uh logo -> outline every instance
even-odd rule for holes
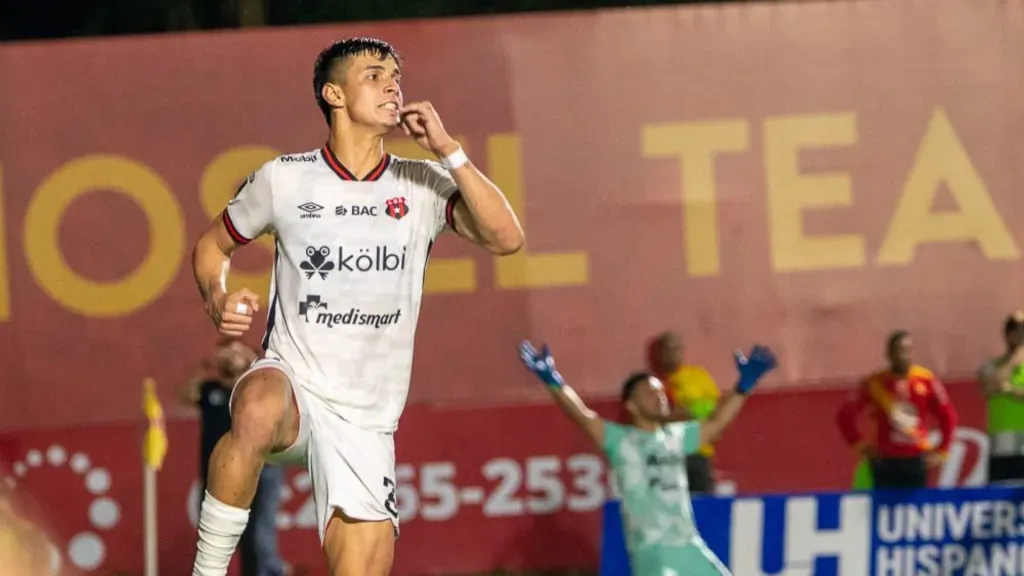
[[[731,501],[731,522],[727,529],[709,531],[705,536],[714,550],[722,552],[734,574],[745,576],[862,576],[870,573],[872,552],[873,520],[873,506],[870,495],[861,493],[828,493],[813,495],[771,496],[756,498],[739,498]],[[971,428],[959,427],[955,431],[948,460],[937,477],[938,487],[973,486],[984,485],[987,480],[986,463],[989,449],[987,436],[981,431]],[[932,433],[932,443],[938,443],[937,433]],[[712,542],[718,536],[719,542]]]
[[[871,527],[872,505],[869,494],[825,494],[801,496],[771,496],[759,498],[741,498],[732,501],[731,525],[729,531],[730,552],[728,563],[734,574],[746,576],[863,576],[869,574],[871,551]]]

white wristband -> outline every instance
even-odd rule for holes
[[[469,162],[469,158],[461,146],[457,150],[444,158],[440,161],[443,167],[448,170],[454,170],[463,166]]]

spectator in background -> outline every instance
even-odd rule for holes
[[[982,393],[987,399],[987,426],[989,437],[989,483],[1024,482],[1024,311],[1018,311],[1008,316],[1004,323],[1003,332],[1006,349],[1002,355],[985,362],[978,371],[978,380]]]
[[[914,364],[912,360],[913,347],[910,333],[901,330],[892,333],[885,344],[889,367],[868,377],[849,400],[841,408],[837,416],[839,428],[845,440],[869,462],[875,489],[903,488],[923,488],[927,486],[927,469],[940,467],[946,457],[957,421],[957,414],[941,382],[930,370]],[[936,445],[931,444],[925,417],[930,414],[936,418],[941,432],[941,441]],[[859,428],[860,415],[865,412],[869,415],[872,434],[866,437]]]
[[[683,363],[683,347],[679,335],[666,331],[654,338],[648,345],[648,356],[649,370],[665,384],[667,394],[673,406],[668,421],[681,421],[694,419],[704,423],[714,411],[720,398],[720,391],[715,381],[705,368],[697,365],[688,365]],[[686,468],[690,491],[695,494],[710,494],[714,492],[714,480],[712,462],[714,450],[710,444],[703,444],[697,453],[687,456]]]
[[[212,358],[204,359],[198,372],[181,390],[182,402],[190,407],[198,407],[201,415],[200,472],[204,492],[210,456],[221,437],[232,429],[229,401],[233,387],[238,379],[258,356],[257,352],[239,340],[227,337],[219,342]],[[279,466],[265,465],[260,476],[247,527],[240,540],[240,552],[243,576],[281,576],[287,573],[285,565],[278,555],[276,521],[284,478],[283,470]]]

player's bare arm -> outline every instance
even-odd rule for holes
[[[241,245],[228,231],[224,218],[218,217],[200,237],[193,249],[192,260],[194,277],[205,304],[206,311],[221,333],[230,336],[240,336],[250,328],[252,322],[253,314],[259,310],[259,297],[245,288],[230,294],[227,293],[226,282],[232,253]]]
[[[734,353],[739,378],[733,392],[725,396],[705,423],[700,427],[700,445],[715,443],[734,420],[742,409],[747,397],[764,374],[775,368],[777,363],[773,354],[767,347],[755,346],[749,355],[745,355],[738,351]]]
[[[519,350],[521,358],[528,369],[536,375],[544,384],[554,401],[566,416],[587,433],[592,440],[599,447],[603,445],[604,437],[604,422],[596,413],[589,409],[578,395],[564,380],[555,367],[554,360],[547,346],[542,347],[540,351],[536,350],[530,342],[525,341],[520,344]]]
[[[455,231],[461,236],[495,254],[504,255],[515,253],[523,246],[524,234],[518,219],[501,190],[463,155],[457,166],[451,168],[450,172],[462,196],[454,208],[453,218]],[[406,104],[400,111],[402,119],[401,125],[404,132],[411,137],[423,148],[431,152],[441,161],[461,155],[461,147],[446,131],[436,111],[429,101]]]
[[[604,422],[596,413],[589,409],[575,391],[567,383],[559,387],[546,386],[547,390],[563,413],[585,432],[597,446],[602,446],[604,438]]]
[[[716,410],[702,426],[700,433],[700,441],[701,445],[716,442],[741,411],[746,399],[745,395],[734,393],[730,393],[725,397]]]

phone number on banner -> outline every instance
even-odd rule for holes
[[[479,506],[484,517],[503,517],[548,514],[566,510],[573,512],[588,512],[601,509],[609,490],[605,483],[605,463],[598,455],[582,453],[563,458],[558,456],[533,456],[521,461],[509,458],[495,458],[484,463],[479,470],[480,483],[462,483],[454,462],[432,462],[418,465],[400,464],[396,467],[398,512],[402,522],[417,520],[440,522],[452,519],[464,508]]]

